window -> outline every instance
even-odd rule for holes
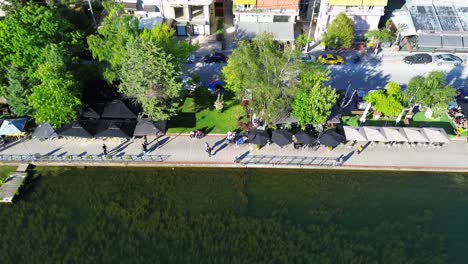
[[[174,7],[174,14],[176,19],[180,19],[185,18],[184,16],[184,12],[182,7]]]
[[[274,16],[273,18],[273,22],[289,22],[289,18],[291,17],[288,16]]]
[[[204,15],[203,6],[192,6],[190,7],[191,13],[191,18],[194,19],[204,19]]]

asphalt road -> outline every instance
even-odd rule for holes
[[[426,65],[411,65],[405,64],[402,60],[403,56],[399,55],[390,56],[384,56],[381,60],[375,59],[371,59],[358,64],[348,63],[338,66],[330,66],[331,74],[331,86],[338,89],[359,89],[370,90],[378,88],[384,88],[388,82],[393,81],[398,82],[402,87],[406,87],[407,83],[413,78],[419,75],[426,75],[430,72],[435,70],[447,73],[447,81],[455,88],[463,88],[468,89],[468,71],[466,63],[457,67],[449,65],[443,65],[439,66],[435,63],[430,63]]]
[[[447,73],[447,81],[456,89],[462,88],[468,91],[468,64],[465,63],[457,67],[449,65],[443,65],[439,66],[435,63],[430,63],[426,65],[409,65],[404,63],[402,59],[406,54],[386,54],[379,57],[371,57],[364,59],[359,64],[353,64],[351,58],[352,54],[342,55],[347,59],[345,65],[333,66],[327,66],[331,72],[331,79],[330,84],[333,88],[340,89],[346,89],[350,86],[350,90],[361,89],[369,91],[378,88],[384,88],[388,82],[393,81],[397,82],[404,88],[411,79],[419,75],[425,75],[434,70],[442,71]],[[219,63],[205,64],[200,61],[202,56],[197,56],[197,62],[192,64],[186,64],[185,75],[197,74],[201,76],[202,84],[221,77],[221,70],[224,65]],[[462,59],[467,59],[468,57],[461,55]]]

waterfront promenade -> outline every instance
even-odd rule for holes
[[[304,149],[298,150],[294,149],[292,145],[282,148],[274,144],[255,150],[252,145],[246,144],[239,146],[225,144],[224,136],[210,135],[200,140],[192,139],[185,135],[177,135],[175,136],[163,136],[157,141],[149,138],[149,151],[146,155],[142,154],[142,139],[136,139],[128,141],[115,139],[99,140],[67,139],[63,138],[43,141],[36,139],[31,139],[10,143],[0,150],[0,155],[17,155],[67,157],[73,156],[84,157],[94,156],[98,157],[102,156],[102,145],[106,144],[110,156],[118,157],[139,157],[160,155],[164,157],[164,161],[133,162],[129,160],[122,161],[121,164],[134,165],[175,166],[213,166],[226,167],[239,166],[262,167],[311,167],[309,166],[300,166],[299,160],[309,161],[313,158],[322,159],[339,159],[343,162],[341,168],[380,169],[441,170],[468,171],[468,144],[464,141],[454,141],[440,148],[424,146],[411,146],[389,147],[384,144],[378,144],[374,146],[366,146],[361,155],[356,152],[358,145],[353,146],[349,143],[338,147],[331,151],[321,148],[317,150]],[[105,165],[110,163],[104,160],[80,161],[91,165]],[[213,147],[213,156],[209,157],[203,148],[206,141]],[[60,164],[78,165],[78,163],[71,160],[63,160]],[[254,162],[261,159],[261,163]],[[233,162],[237,159],[238,163]]]

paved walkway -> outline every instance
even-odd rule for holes
[[[343,167],[354,168],[420,169],[427,170],[459,170],[468,171],[468,144],[463,141],[453,141],[449,144],[440,148],[429,148],[425,146],[410,147],[406,146],[388,148],[385,144],[379,144],[375,146],[367,146],[361,154],[356,154],[357,145],[342,145],[331,151],[321,148],[317,150],[297,150],[290,146],[281,148],[274,144],[255,150],[252,145],[245,145],[238,147],[234,145],[228,145],[224,143],[224,136],[208,136],[200,140],[192,139],[184,135],[177,136],[165,136],[159,139],[159,148],[155,140],[149,139],[150,145],[148,155],[162,155],[166,157],[164,164],[195,165],[238,166],[233,162],[236,158],[241,161],[256,160],[252,155],[275,157],[271,159],[277,161],[285,157],[296,161],[301,159],[308,160],[312,157],[319,159],[335,159],[341,157],[343,161]],[[103,142],[107,146],[110,155],[120,156],[135,155],[141,155],[142,139],[136,139],[132,141],[122,141],[113,139],[103,140],[59,139],[41,141],[37,139],[32,139],[13,143],[0,150],[0,155],[53,155],[57,156],[74,155],[101,155]],[[213,147],[213,156],[209,157],[203,148],[206,141]],[[261,166],[273,166],[263,159]],[[294,163],[280,165],[285,167],[299,165]],[[248,164],[253,167],[256,164]]]

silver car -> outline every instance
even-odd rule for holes
[[[463,60],[457,56],[450,54],[440,54],[434,56],[435,62],[438,64],[436,65],[441,65],[443,64],[459,66],[460,65],[463,63]]]

